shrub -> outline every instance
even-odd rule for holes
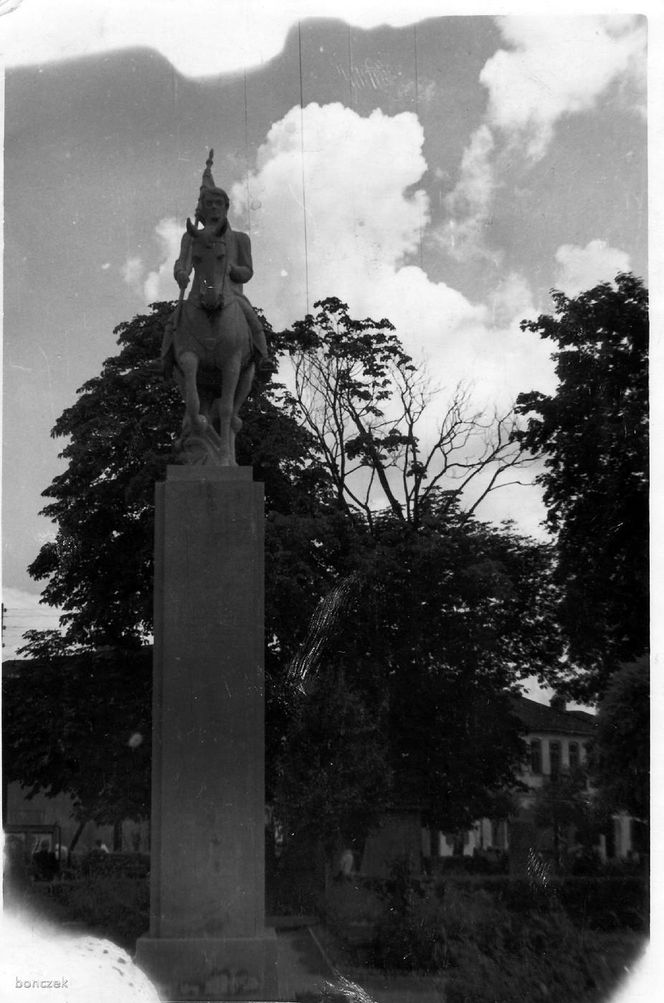
[[[69,918],[85,924],[94,932],[104,936],[121,946],[133,949],[135,941],[149,926],[149,885],[147,879],[134,879],[119,875],[92,875],[77,881],[65,882],[53,885],[53,895],[65,909]]]
[[[508,870],[509,858],[505,852],[497,852],[491,855],[485,852],[476,854],[472,856],[455,856],[435,858],[429,865],[432,874],[446,876],[457,874],[506,874]]]
[[[447,947],[440,900],[436,894],[434,884],[412,879],[409,861],[405,858],[395,860],[391,870],[391,877],[380,894],[383,899],[383,912],[376,923],[373,942],[373,952],[376,963],[383,968],[436,971],[446,964]]]
[[[605,998],[604,994],[614,988],[639,947],[638,938],[623,931],[607,949],[606,934],[579,930],[562,907],[552,902],[549,909],[512,910],[487,890],[470,884],[453,883],[447,885],[442,912],[442,920],[447,941],[445,1003],[488,1003],[521,1001],[555,1003]]]
[[[647,881],[642,877],[632,875],[620,877],[574,877],[558,882],[560,901],[574,922],[599,930],[629,929],[637,931],[648,931],[649,898]]]
[[[373,956],[379,967],[423,971],[438,971],[445,966],[447,958],[447,941],[440,903],[429,896],[416,903],[404,914],[389,908],[376,926],[373,942]]]
[[[332,885],[321,902],[318,910],[329,929],[349,946],[358,947],[371,942],[375,926],[382,912],[381,899],[375,885],[361,880],[355,880]]]
[[[603,998],[602,994],[613,990],[643,944],[640,936],[624,929],[614,934],[589,928],[587,920],[595,908],[600,917],[609,897],[617,892],[615,881],[606,886],[594,879],[566,879],[544,894],[525,879],[515,881],[492,877],[448,880],[443,888],[416,881],[397,866],[383,893],[384,910],[375,928],[373,961],[382,968],[445,972],[445,1003],[513,1003],[517,1001],[565,1003]],[[571,904],[583,913],[585,923],[580,925]],[[639,891],[632,886],[630,894],[637,897]]]
[[[597,930],[629,929],[644,932],[648,927],[648,884],[645,876],[627,875],[617,877],[569,876],[552,878],[546,888],[538,889],[527,878],[487,877],[477,876],[462,884],[468,888],[485,891],[508,910],[517,913],[528,913],[532,910],[563,908],[575,924]]]
[[[324,882],[314,850],[306,845],[302,846],[289,842],[283,849],[281,856],[277,859],[268,846],[266,854],[266,908],[269,915],[276,916],[309,914],[316,911],[316,907]]]
[[[80,858],[80,871],[83,876],[118,876],[130,878],[144,878],[149,874],[150,866],[150,854],[124,853],[107,853],[102,851],[94,850]]]

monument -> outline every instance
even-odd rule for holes
[[[168,467],[166,481],[155,486],[155,645],[154,664],[150,930],[137,942],[136,961],[154,980],[164,1000],[277,1000],[276,933],[265,927],[264,856],[263,590],[263,490],[252,478],[251,468],[235,465],[235,436],[241,425],[239,411],[251,387],[256,361],[266,354],[263,330],[241,287],[253,274],[249,237],[231,230],[227,220],[228,196],[213,184],[211,150],[203,176],[195,222],[188,221],[174,273],[182,295],[166,332],[162,354],[165,372],[177,380],[184,398],[184,417],[177,447],[178,463]],[[194,270],[189,298],[182,296]]]

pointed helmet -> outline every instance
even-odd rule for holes
[[[203,197],[206,193],[211,192],[217,193],[223,197],[227,208],[229,207],[230,203],[227,193],[222,189],[215,185],[211,169],[213,164],[214,150],[210,148],[205,168],[203,172],[201,186],[199,192],[199,197],[195,213],[196,221],[200,221],[204,222],[203,205]]]

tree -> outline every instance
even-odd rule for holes
[[[505,692],[560,657],[560,636],[550,612],[555,606],[548,548],[518,535],[511,526],[496,528],[479,523],[460,488],[484,476],[479,497],[498,483],[494,476],[522,462],[502,431],[489,438],[480,419],[463,417],[464,400],[458,398],[447,411],[434,447],[423,458],[416,426],[428,397],[387,321],[353,321],[338,300],[321,302],[318,316],[271,337],[276,355],[293,357],[298,373],[311,373],[292,395],[278,382],[254,390],[245,412],[238,454],[266,484],[266,668],[268,791],[302,818],[325,820],[330,832],[360,831],[385,800],[380,772],[390,779],[389,797],[415,785],[431,823],[462,825],[478,817],[487,798],[511,776],[511,766],[522,755],[517,726],[509,717]],[[27,653],[49,660],[66,652],[86,655],[103,648],[140,653],[151,635],[153,483],[164,476],[183,407],[173,387],[164,383],[152,365],[172,304],[155,304],[149,313],[117,327],[120,348],[57,421],[53,435],[69,439],[62,453],[68,465],[46,490],[46,512],[57,524],[56,540],[43,546],[30,571],[45,583],[44,600],[64,608],[65,638],[34,632]],[[310,751],[323,732],[332,756],[324,785],[317,780]],[[85,701],[67,703],[74,733],[84,733]],[[387,486],[380,497],[355,492],[357,477]],[[25,758],[19,779],[32,783],[47,777]],[[479,456],[464,458],[464,446],[477,433],[485,444]],[[323,722],[325,699],[333,702],[339,714]],[[329,629],[315,633],[321,607]],[[329,362],[333,380],[316,388]],[[101,694],[108,689],[104,676],[98,676]],[[41,736],[41,753],[53,754]]]
[[[391,777],[385,727],[380,712],[376,714],[353,688],[349,687],[341,668],[331,666],[323,673],[309,680],[306,690],[297,689],[293,695],[293,711],[288,734],[288,741],[280,758],[274,805],[276,814],[288,837],[299,843],[303,840],[310,846],[321,845],[329,864],[343,846],[360,845],[390,800]]]
[[[321,730],[316,723],[320,697],[336,678],[343,678],[344,692],[375,726],[371,756],[385,759],[385,776],[391,780],[383,796],[393,803],[418,801],[425,824],[442,829],[465,829],[493,807],[496,792],[512,785],[515,770],[525,754],[520,725],[510,712],[509,693],[517,691],[519,679],[544,668],[557,653],[547,548],[519,536],[509,527],[496,528],[456,515],[445,499],[439,512],[431,512],[426,525],[405,527],[391,512],[375,517],[372,547],[366,549],[355,577],[342,588],[331,603],[327,598],[304,644],[305,654],[292,663],[303,707],[297,741],[311,748]],[[300,796],[308,784],[290,787],[290,771],[285,771],[276,792],[292,816],[307,819],[312,799]],[[326,739],[330,764],[346,754],[346,740],[341,729],[335,731],[337,745]],[[302,763],[311,788],[315,788],[320,767],[312,754]],[[346,817],[347,828],[357,832],[366,821],[366,808],[362,819]]]
[[[514,438],[526,451],[544,458],[544,471],[535,479],[543,486],[548,526],[555,536],[557,552],[556,579],[561,591],[559,614],[567,642],[567,662],[548,675],[552,685],[576,698],[594,701],[601,697],[619,662],[640,656],[648,649],[648,299],[643,283],[632,275],[618,274],[614,286],[605,282],[573,299],[554,291],[555,315],[543,315],[521,327],[552,341],[559,349],[553,354],[559,383],[554,396],[531,391],[517,397],[517,413],[528,417],[527,428],[515,431]]]
[[[150,796],[151,705],[152,668],[149,648],[129,651],[105,648],[97,652],[10,663],[3,677],[3,770],[6,781],[20,779],[27,787],[28,797],[40,790],[50,797],[64,792],[72,797],[74,814],[80,823],[91,819],[100,824],[115,824],[126,818],[142,819],[149,816]]]
[[[634,662],[623,665],[614,673],[599,707],[597,733],[593,746],[591,761],[593,777],[602,800],[611,811],[627,813],[642,821],[649,820],[650,763],[649,759],[650,731],[650,701],[649,658],[643,657]]]
[[[594,810],[593,799],[587,784],[587,774],[584,770],[578,769],[572,772],[546,778],[544,785],[535,791],[533,807],[535,821],[537,825],[551,830],[553,855],[557,867],[562,864],[563,849],[571,830],[575,832],[575,839],[588,836],[592,840],[597,838],[597,814]]]
[[[62,412],[51,435],[68,440],[60,456],[68,464],[43,493],[49,500],[42,513],[57,525],[56,540],[45,543],[28,570],[35,580],[46,581],[42,600],[63,609],[64,650],[79,646],[90,650],[103,645],[140,646],[149,638],[152,628],[152,602],[154,483],[163,479],[179,429],[183,407],[178,390],[154,368],[165,324],[174,304],[158,303],[149,312],[115,328],[121,352],[105,361],[101,374],[84,384],[74,405]],[[325,499],[329,493],[321,467],[316,464],[312,441],[295,419],[289,399],[278,384],[256,389],[246,407],[245,424],[238,448],[241,462],[246,462],[250,450],[257,477],[265,482],[267,511],[287,520],[302,517],[311,540],[311,520],[315,515],[320,532],[324,532]],[[25,652],[39,656],[48,637],[33,634]],[[283,639],[292,627],[292,617],[287,630],[280,631],[275,623],[268,623],[268,631]],[[312,543],[308,568],[312,574],[317,564]],[[280,573],[273,546],[270,567]],[[310,580],[307,594],[317,595]]]
[[[452,504],[463,496],[463,510],[469,518],[490,492],[515,481],[507,481],[503,475],[529,462],[511,439],[517,425],[513,413],[487,420],[478,412],[470,412],[468,392],[459,387],[442,411],[436,393],[404,350],[389,320],[352,319],[346,304],[333,297],[314,303],[317,312],[296,323],[286,335],[294,368],[295,396],[300,416],[316,443],[323,464],[333,484],[339,506],[362,517],[371,528],[374,513],[387,507],[399,521],[418,526],[435,497],[438,507],[444,494]],[[428,420],[434,411],[438,417],[434,427]]]
[[[523,753],[516,722],[510,717],[507,693],[519,678],[561,657],[560,636],[549,613],[553,609],[547,548],[519,537],[509,526],[495,531],[473,519],[479,502],[506,480],[503,476],[528,461],[511,439],[516,423],[511,414],[489,422],[469,411],[467,396],[460,389],[442,411],[433,439],[424,440],[425,417],[440,404],[386,320],[353,320],[345,303],[332,298],[315,303],[316,311],[284,333],[294,368],[294,397],[303,422],[317,444],[318,453],[334,487],[337,504],[363,531],[354,569],[322,603],[319,627],[309,633],[293,666],[302,683],[308,672],[314,708],[321,684],[318,673],[341,673],[346,689],[375,722],[381,722],[393,798],[415,790],[430,824],[468,825],[478,817],[495,792],[511,782],[513,768]],[[292,805],[295,795],[282,786],[281,799]],[[301,819],[307,816],[307,798],[299,803]]]
[[[150,641],[152,626],[154,483],[164,478],[184,408],[175,386],[163,380],[154,363],[173,304],[157,303],[146,313],[116,327],[120,353],[106,360],[100,374],[80,388],[77,401],[60,416],[51,434],[67,442],[61,454],[67,465],[43,494],[49,500],[43,511],[56,525],[55,539],[44,544],[29,570],[34,579],[45,582],[42,600],[62,608],[61,631],[30,631],[23,652],[42,663],[78,652],[141,650]],[[341,518],[332,502],[326,474],[317,461],[312,438],[293,416],[293,404],[281,384],[256,385],[244,411],[244,425],[238,444],[239,463],[252,461],[256,477],[264,482],[266,502],[266,660],[267,742],[270,763],[274,761],[290,711],[280,675],[296,650],[318,599],[331,587],[340,567],[343,573],[346,549],[352,548],[353,526]],[[77,708],[72,697],[66,712],[85,721],[87,691],[81,686]],[[23,759],[19,779],[32,785],[32,761]],[[111,675],[96,680],[102,693],[111,688]],[[278,335],[273,336],[274,351],[282,351]],[[58,719],[57,702],[50,705],[50,714]],[[26,686],[37,676],[26,676]]]

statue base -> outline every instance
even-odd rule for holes
[[[190,1000],[212,1001],[267,1000],[278,1000],[277,955],[276,932],[267,928],[262,935],[249,938],[162,938],[142,937],[137,940],[135,962],[153,981],[162,1001],[169,1003]]]
[[[157,485],[155,517],[155,620],[150,895],[150,930],[137,944],[136,961],[158,985],[163,1000],[277,1000],[277,934],[265,926],[265,812],[263,691],[263,488],[252,480],[251,467],[169,466],[166,481]]]

